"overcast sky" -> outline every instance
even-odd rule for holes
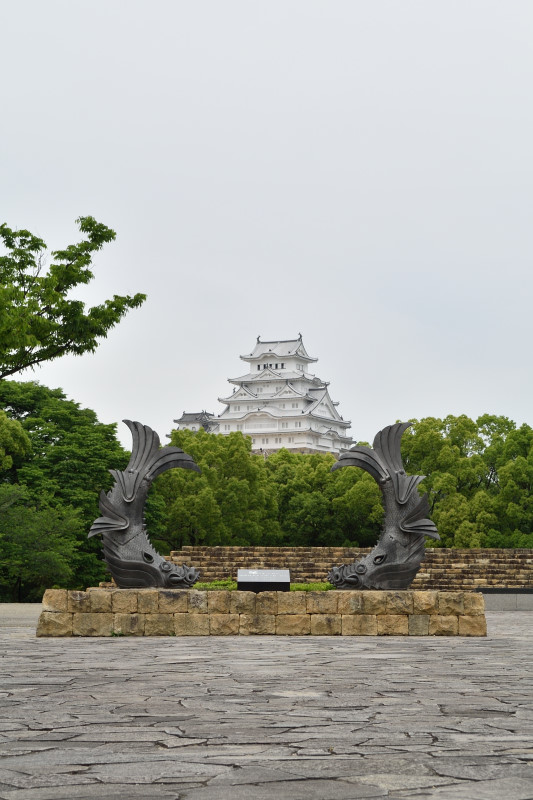
[[[164,437],[184,410],[223,411],[217,400],[232,391],[226,379],[247,372],[238,355],[251,352],[258,334],[264,339],[295,338],[300,331],[309,354],[319,358],[315,372],[326,381],[355,439],[371,440],[378,429],[399,419],[493,412],[533,425],[532,326],[533,3],[529,0],[241,0],[20,0],[2,3],[0,15],[1,118],[0,139],[0,221],[32,230],[56,250],[78,239],[76,217],[89,214],[116,230],[118,239],[94,258],[95,281],[78,293],[91,304],[116,294],[148,293],[144,307],[131,312],[92,356],[68,357],[16,377],[58,387],[108,423],[131,417],[152,426]],[[119,423],[121,441],[130,446],[128,429]]]

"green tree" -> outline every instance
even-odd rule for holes
[[[152,533],[154,545],[164,552],[178,548],[185,544],[226,545],[272,545],[278,543],[280,534],[277,518],[275,488],[269,481],[263,456],[251,454],[251,440],[237,431],[227,436],[207,434],[203,429],[196,433],[186,430],[172,431],[171,443],[190,454],[202,470],[201,474],[179,469],[171,470],[160,476],[154,484],[154,493],[166,503],[167,523],[165,534],[156,539]]]
[[[512,421],[502,416],[483,415],[474,421],[465,416],[455,417],[449,416],[444,419],[426,418],[414,423],[412,429],[404,435],[402,446],[403,458],[408,472],[427,475],[420,488],[429,492],[432,508],[432,515],[441,536],[441,546],[456,547],[533,547],[533,501],[531,497],[531,488],[533,484],[533,430],[526,424],[517,429]]]
[[[34,504],[26,487],[3,484],[0,488],[0,602],[24,602],[40,601],[45,588],[55,586],[69,586],[74,574],[79,539],[83,527],[78,513],[69,507],[55,508],[46,507],[40,508]]]
[[[26,230],[12,230],[5,223],[0,226],[0,237],[6,253],[0,256],[0,379],[10,376],[25,369],[69,353],[78,355],[94,351],[97,345],[131,308],[139,307],[145,301],[145,295],[117,296],[87,310],[83,302],[70,297],[72,291],[80,285],[89,283],[94,276],[91,267],[93,254],[115,238],[116,233],[90,216],[77,219],[79,227],[85,238],[80,242],[52,252],[54,260],[46,270],[44,258],[46,243]]]
[[[0,410],[0,473],[5,470],[9,470],[13,465],[13,456],[18,457],[22,457],[26,455],[30,452],[31,448],[30,440],[19,422],[11,419],[4,412]]]
[[[309,454],[293,453],[282,448],[267,459],[267,469],[275,486],[278,499],[278,517],[284,544],[296,546],[366,546],[375,542],[379,533],[383,512],[380,491],[374,480],[361,470],[350,468],[330,472],[336,458],[331,454]]]
[[[71,561],[73,587],[78,589],[104,579],[105,569],[100,557],[101,542],[86,537],[93,520],[99,516],[98,499],[100,491],[110,489],[113,480],[108,470],[112,468],[124,469],[128,461],[128,455],[116,438],[116,426],[101,424],[92,410],[80,408],[79,404],[67,399],[60,389],[52,390],[33,382],[0,381],[0,406],[8,417],[20,424],[31,445],[31,454],[13,455],[11,468],[3,473],[7,482],[27,488],[30,505],[40,510],[53,509],[66,521],[75,510],[78,528],[69,524],[69,535],[75,532],[77,537],[76,546]]]

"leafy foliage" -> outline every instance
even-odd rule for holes
[[[5,224],[0,225],[0,234],[6,253],[0,256],[0,379],[68,353],[79,355],[86,352],[93,352],[101,338],[120,321],[129,309],[141,306],[146,295],[116,296],[86,311],[83,301],[70,298],[71,291],[80,285],[89,283],[94,276],[90,268],[93,254],[115,238],[116,233],[90,216],[77,219],[80,230],[87,237],[78,243],[52,253],[54,260],[46,271],[44,262],[45,242],[26,230],[13,231]]]
[[[73,579],[79,540],[84,529],[79,514],[69,506],[55,508],[35,506],[26,487],[0,485],[0,599],[6,601],[39,601],[47,587],[68,585]]]
[[[11,488],[23,487],[26,506],[16,505],[20,512],[28,515],[47,514],[47,520],[64,521],[69,536],[73,539],[68,574],[61,567],[51,584],[65,585],[66,580],[71,588],[83,588],[105,578],[105,569],[100,557],[101,544],[93,539],[87,539],[87,530],[99,514],[98,499],[100,491],[109,489],[113,480],[108,470],[114,467],[124,469],[129,457],[116,438],[115,426],[99,423],[95,413],[66,398],[60,389],[52,390],[33,382],[0,381],[0,404],[9,420],[17,424],[31,447],[31,452],[13,453],[11,468],[3,473]],[[6,540],[0,540],[0,558],[4,561]],[[26,552],[31,564],[32,552],[39,547],[34,543]],[[39,537],[43,540],[47,537],[44,526]],[[37,537],[38,527],[36,523],[33,529]]]
[[[475,422],[464,416],[441,419],[427,418],[413,424],[413,428],[404,435],[402,448],[407,471],[427,475],[419,489],[429,492],[432,508],[432,517],[437,525],[441,539],[441,546],[456,547],[533,547],[533,500],[531,493],[533,482],[533,429],[524,423],[518,430],[513,422],[502,416],[483,415]]]
[[[336,458],[330,454],[308,454],[292,453],[283,448],[270,456],[266,463],[270,477],[276,488],[279,512],[278,517],[284,544],[296,546],[364,546],[374,542],[379,532],[383,511],[379,489],[373,479],[361,470],[347,469],[330,472]]]
[[[260,455],[251,455],[251,440],[236,431],[228,436],[207,434],[203,429],[197,433],[186,430],[173,431],[170,442],[191,455],[201,469],[201,474],[179,469],[166,472],[158,478],[154,485],[154,491],[165,503],[167,519],[166,534],[154,543],[162,550],[176,549],[187,544],[226,545],[272,545],[279,542],[280,534],[274,485],[269,482],[264,460]]]
[[[238,432],[225,436],[184,430],[172,432],[171,442],[194,457],[203,473],[177,469],[165,472],[155,481],[147,503],[148,530],[157,549],[163,554],[187,544],[214,546],[218,545],[367,546],[374,544],[379,533],[383,512],[379,487],[363,470],[349,468],[330,472],[335,458],[329,454],[304,455],[281,450],[266,458],[251,453],[251,440]],[[99,541],[86,539],[91,522],[98,516],[98,492],[111,488],[110,468],[124,469],[129,458],[116,439],[114,425],[101,425],[93,412],[67,400],[60,389],[50,390],[37,383],[0,382],[0,462],[3,467],[0,500],[0,599],[38,599],[46,585],[82,588],[104,578]],[[524,424],[518,428],[508,418],[485,415],[474,421],[464,416],[416,420],[401,441],[406,472],[426,475],[420,489],[429,493],[432,514],[445,547],[533,547],[533,429]]]

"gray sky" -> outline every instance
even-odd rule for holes
[[[69,397],[95,410],[104,423],[132,417],[155,428],[163,438],[183,410],[223,410],[217,399],[231,391],[227,379],[247,371],[237,356],[252,350],[257,334],[266,339],[302,337],[344,418],[351,420],[353,438],[370,440],[378,429],[400,418],[493,412],[533,424],[532,319],[533,5],[529,0],[323,0],[186,0],[20,0],[3,2],[0,14],[0,66],[3,77],[0,140],[0,218],[13,227],[27,227],[56,249],[78,239],[75,217],[90,214],[117,231],[117,240],[95,258],[96,278],[82,295],[91,304],[117,293],[147,292],[144,308],[131,312],[93,355],[63,359],[17,377],[62,387]],[[128,430],[119,424],[121,439],[130,446]]]

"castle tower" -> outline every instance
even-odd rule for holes
[[[337,455],[353,446],[353,440],[346,434],[351,422],[343,420],[335,407],[339,404],[330,399],[328,384],[309,371],[309,367],[318,361],[306,353],[301,334],[295,340],[263,341],[258,337],[253,352],[239,356],[248,365],[248,371],[243,375],[228,380],[234,387],[231,395],[218,399],[226,407],[220,415],[211,417],[209,430],[214,433],[228,434],[233,431],[241,431],[252,438],[252,451],[267,452],[282,448],[300,452],[331,452]]]

